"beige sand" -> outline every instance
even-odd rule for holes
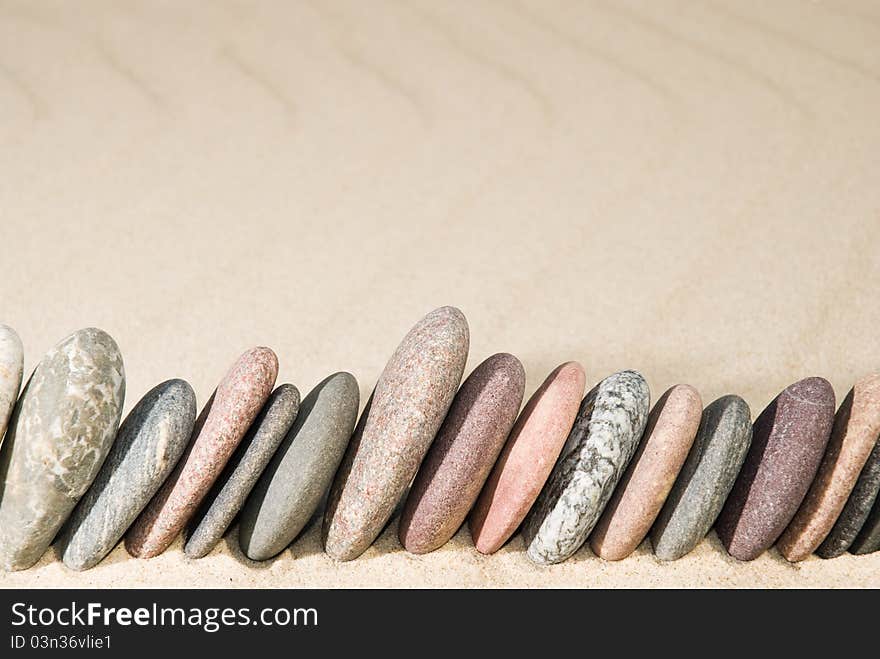
[[[758,412],[784,386],[807,375],[824,375],[842,398],[857,378],[878,368],[880,205],[880,8],[870,0],[827,3],[735,1],[460,3],[338,0],[304,3],[100,3],[86,11],[59,3],[15,1],[0,4],[0,319],[16,328],[25,344],[27,370],[55,342],[75,328],[95,324],[114,334],[124,353],[128,378],[127,411],[152,385],[171,376],[189,379],[203,404],[232,359],[252,344],[272,345],[281,359],[280,378],[306,390],[335,369],[351,370],[366,397],[396,343],[423,313],[440,304],[456,304],[469,316],[472,338],[470,368],[501,349],[519,355],[528,371],[527,397],[557,363],[574,358],[584,363],[590,384],[620,368],[640,368],[657,395],[676,382],[692,383],[706,401],[737,392]],[[180,542],[151,562],[129,559],[119,548],[97,569],[75,575],[49,555],[30,571],[0,576],[0,586],[655,586],[659,585],[880,586],[880,554],[788,565],[774,551],[749,565],[735,563],[712,538],[676,564],[660,564],[644,545],[629,559],[609,565],[584,550],[562,566],[530,567],[517,540],[495,557],[478,556],[464,530],[443,550],[418,558],[402,552],[392,527],[362,559],[338,566],[322,555],[314,528],[277,561],[254,567],[224,545],[196,564],[183,558]]]

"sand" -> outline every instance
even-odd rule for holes
[[[639,368],[657,396],[674,383],[693,384],[706,402],[730,392],[742,395],[757,414],[785,385],[812,374],[830,379],[840,401],[856,379],[878,369],[880,196],[880,9],[869,0],[835,3],[761,2],[418,2],[202,3],[100,2],[86,12],[58,3],[17,1],[0,5],[0,318],[22,336],[28,373],[48,348],[76,328],[94,325],[111,332],[123,351],[128,378],[126,412],[153,385],[172,376],[190,380],[202,406],[234,357],[253,345],[270,345],[280,356],[279,382],[292,382],[305,392],[334,370],[352,371],[365,401],[393,348],[414,322],[435,306],[454,304],[467,314],[471,329],[470,369],[494,352],[509,351],[524,361],[527,398],[555,365],[573,358],[585,365],[589,387],[617,369]],[[442,550],[419,558],[402,552],[393,523],[363,558],[341,566],[321,555],[316,526],[279,558],[259,567],[241,558],[233,536],[198,564],[183,558],[179,539],[163,556],[146,562],[129,558],[121,547],[91,572],[73,573],[50,554],[29,571],[0,575],[0,587],[55,586],[880,586],[880,554],[788,565],[774,550],[751,564],[737,564],[712,536],[679,562],[661,565],[644,545],[629,559],[609,565],[583,549],[568,563],[545,569],[530,566],[517,539],[494,557],[479,556],[464,529]]]

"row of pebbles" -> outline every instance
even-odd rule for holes
[[[686,384],[672,386],[651,408],[649,387],[640,373],[629,370],[610,375],[584,395],[586,376],[580,364],[568,361],[551,372],[521,410],[526,377],[521,361],[506,352],[489,356],[461,384],[469,349],[469,327],[460,310],[446,306],[430,313],[414,326],[392,355],[358,421],[359,385],[349,372],[330,374],[303,398],[293,384],[276,385],[278,359],[269,347],[252,348],[233,364],[197,418],[194,389],[182,379],[167,380],[146,393],[120,425],[125,393],[124,360],[113,338],[93,327],[72,333],[45,355],[22,390],[23,344],[13,329],[0,324],[0,564],[7,570],[27,569],[54,543],[66,566],[79,571],[96,566],[122,539],[130,555],[147,559],[163,552],[183,532],[187,557],[205,557],[237,519],[241,550],[254,561],[270,559],[293,542],[327,498],[321,535],[327,555],[342,562],[358,557],[371,545],[403,501],[398,534],[404,548],[417,555],[439,549],[467,522],[477,551],[488,555],[500,549],[519,529],[529,558],[540,566],[564,561],[586,543],[604,560],[622,560],[648,537],[659,560],[674,560],[690,552],[714,526],[725,549],[738,560],[752,560],[774,545],[788,561],[880,550],[880,375],[859,380],[837,410],[832,386],[819,376],[800,380],[783,390],[754,421],[744,399],[729,394],[704,407],[698,391]]]

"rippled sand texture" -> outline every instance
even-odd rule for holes
[[[416,320],[438,305],[453,304],[465,311],[472,330],[469,370],[493,352],[509,351],[524,361],[527,398],[556,364],[575,358],[586,368],[588,387],[621,368],[639,369],[656,394],[681,381],[696,386],[705,402],[736,392],[756,411],[802,376],[823,375],[842,399],[854,382],[878,365],[880,200],[880,6],[870,0],[806,3],[799,0],[466,2],[324,0],[299,3],[91,3],[87,12],[59,3],[8,0],[0,3],[0,296],[3,318],[23,338],[26,374],[54,342],[80,326],[102,326],[120,343],[128,377],[127,411],[151,386],[175,376],[192,382],[201,408],[230,361],[251,345],[271,345],[281,360],[279,379],[306,391],[335,370],[356,375],[364,402],[397,343]],[[337,566],[319,552],[319,532],[314,523],[299,542],[268,565],[253,566],[243,559],[233,538],[196,565],[183,559],[180,541],[155,561],[134,561],[119,548],[97,569],[74,575],[49,553],[33,570],[0,577],[0,586],[151,585],[257,586],[406,585],[880,585],[880,555],[787,565],[774,550],[749,565],[734,564],[713,537],[677,563],[659,564],[645,544],[628,560],[606,565],[583,548],[567,563],[544,570],[530,566],[517,539],[493,557],[478,556],[465,529],[439,552],[415,558],[402,552],[393,523],[362,558]]]

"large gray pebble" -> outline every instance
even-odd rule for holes
[[[279,553],[293,541],[315,512],[328,489],[344,454],[356,422],[359,403],[359,389],[355,377],[342,371],[327,378],[315,387],[303,401],[297,419],[246,503],[240,519],[239,536],[242,551],[252,560],[265,560]]]
[[[89,328],[74,332],[49,351],[34,371],[17,404],[0,452],[0,566],[7,570],[26,569],[38,561],[96,476],[111,446],[119,424],[125,394],[125,380],[122,356],[114,340],[102,330]]]

